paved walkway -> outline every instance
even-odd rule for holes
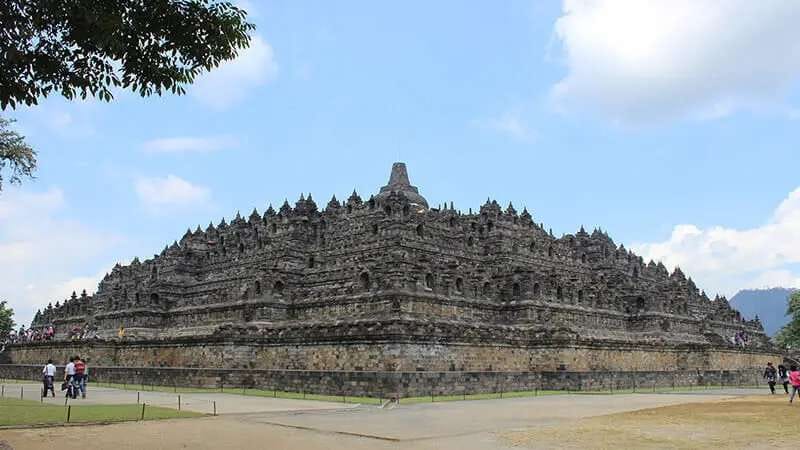
[[[83,449],[88,441],[95,448],[114,448],[119,450],[145,448],[152,449],[191,448],[195,449],[252,448],[325,450],[398,449],[437,449],[470,450],[503,448],[497,437],[498,432],[551,424],[562,424],[588,417],[676,404],[721,400],[743,395],[764,394],[763,390],[726,389],[685,393],[645,394],[579,394],[492,400],[463,401],[401,405],[393,409],[381,409],[375,406],[347,407],[343,404],[240,396],[227,394],[186,394],[188,403],[216,400],[230,410],[221,416],[195,419],[119,424],[102,427],[83,427],[79,432],[83,440],[66,439],[74,430],[58,429],[0,431],[0,439],[5,439],[17,450],[53,448],[48,445],[56,445],[60,450]],[[130,398],[131,392],[107,392],[97,389],[91,401],[106,402],[101,399]],[[165,399],[175,395],[164,393],[146,393]]]
[[[421,440],[479,434],[536,425],[543,425],[575,420],[582,418],[677,404],[717,400],[759,392],[744,390],[718,390],[683,394],[582,394],[471,401],[457,401],[403,405],[391,410],[364,407],[348,411],[316,411],[300,414],[256,414],[240,418],[241,421],[311,429],[326,432],[362,435],[396,441]]]

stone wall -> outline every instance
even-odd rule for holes
[[[503,372],[487,371],[429,371],[407,372],[372,371],[253,370],[249,369],[114,367],[90,366],[90,381],[164,386],[217,388],[224,387],[239,387],[332,395],[363,396],[386,398],[437,395],[451,395],[542,390],[604,390],[639,389],[643,391],[656,388],[689,386],[722,385],[732,386],[757,384],[761,382],[759,369],[742,370],[627,371],[577,372],[573,371],[542,371],[538,372],[516,371]],[[0,365],[0,378],[38,380],[41,376],[41,365]],[[59,368],[59,377],[63,369]]]
[[[95,366],[152,367],[196,367],[250,369],[332,371],[545,371],[558,370],[602,372],[607,371],[741,370],[763,367],[767,362],[781,360],[781,355],[769,352],[696,345],[634,345],[624,342],[597,342],[574,340],[541,340],[522,344],[481,342],[447,343],[427,342],[401,341],[369,341],[357,335],[350,340],[269,343],[253,339],[176,339],[167,341],[99,342],[66,341],[10,346],[5,353],[11,362],[17,364],[39,364],[51,358],[62,364],[69,356],[80,355]]]

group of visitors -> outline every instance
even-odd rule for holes
[[[69,333],[68,336],[70,340],[75,340],[92,339],[97,337],[97,328],[87,322],[82,327],[77,325],[72,328]]]
[[[36,328],[31,327],[26,330],[23,324],[18,331],[12,330],[5,341],[10,344],[15,344],[31,342],[48,341],[55,339],[55,327],[52,325]],[[74,340],[97,339],[98,335],[96,326],[87,322],[82,325],[74,325],[67,333],[67,339]]]
[[[66,392],[66,397],[76,399],[79,393],[82,398],[86,398],[86,387],[88,380],[88,369],[85,361],[78,356],[70,357],[64,369],[64,376],[61,390]],[[46,397],[49,391],[55,398],[55,393],[54,382],[57,370],[51,358],[42,369],[43,383],[42,397]]]
[[[764,373],[763,378],[767,380],[772,395],[776,393],[775,387],[778,381],[782,384],[785,392],[785,394],[790,394],[789,389],[790,384],[792,387],[792,391],[789,399],[789,403],[792,403],[795,396],[800,390],[800,371],[796,365],[791,365],[788,370],[783,364],[779,365],[776,369],[771,362],[768,362]]]
[[[13,344],[16,343],[26,342],[49,341],[53,339],[56,331],[52,325],[38,329],[29,328],[26,330],[23,324],[19,329],[19,331],[11,330],[8,336],[8,342]]]
[[[737,346],[743,348],[748,346],[750,342],[749,335],[744,331],[737,331],[731,339],[732,343]]]

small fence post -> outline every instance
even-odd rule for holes
[[[68,423],[70,422],[71,414],[71,406],[70,404],[67,408],[67,415],[66,422]]]
[[[144,420],[145,414],[146,403],[142,403],[142,406],[140,420]]]
[[[3,384],[2,387],[0,390],[0,397],[4,397],[4,393],[5,387]]]
[[[216,401],[211,402],[213,403],[213,416],[216,416],[217,415],[216,406]]]
[[[179,395],[177,396],[178,406],[178,411],[182,410],[181,409],[181,396]]]
[[[141,392],[137,391],[137,404],[141,403],[140,402],[140,393]]]

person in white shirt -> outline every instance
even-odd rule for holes
[[[52,397],[55,397],[53,382],[56,372],[56,368],[53,362],[50,358],[47,363],[43,368],[42,372],[43,376],[43,384],[42,397],[46,397],[48,389],[52,393]]]
[[[67,397],[77,398],[74,385],[73,380],[75,376],[75,370],[74,357],[70,357],[68,362],[65,367],[65,373],[64,380],[67,385],[67,391],[66,393]]]

